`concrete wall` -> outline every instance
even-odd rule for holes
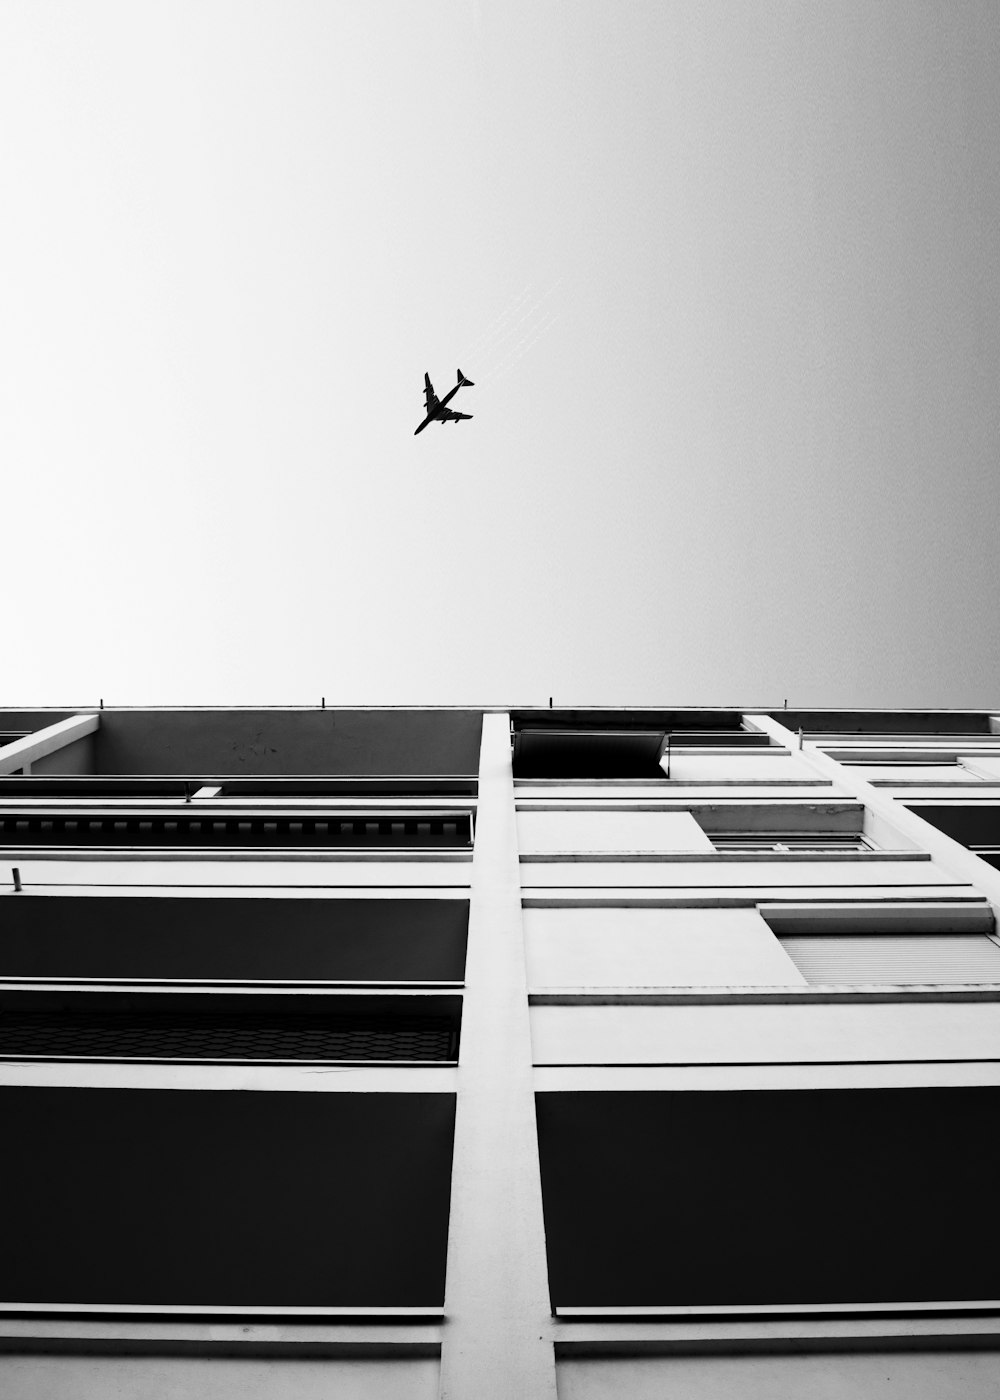
[[[437,1400],[439,1361],[435,1358],[379,1359],[296,1359],[270,1358],[49,1355],[0,1355],[0,1392],[6,1400],[140,1400],[266,1400]]]
[[[519,811],[516,819],[520,853],[603,852],[713,851],[712,843],[688,812],[622,812],[561,810],[557,811]]]
[[[536,1006],[532,1008],[532,1041],[536,1064],[684,1064],[984,1060],[1000,1058],[1000,1015],[994,1003],[841,1003],[800,1005]]]
[[[886,1396],[904,1396],[909,1400],[993,1400],[1000,1390],[1000,1352],[929,1352],[920,1351],[853,1354],[641,1357],[564,1359],[557,1366],[559,1400],[684,1400],[800,1400],[807,1395],[819,1400],[886,1400]]]
[[[61,775],[86,776],[95,772],[96,752],[96,734],[89,734],[48,755],[34,761],[31,765],[31,777]]]
[[[48,727],[73,716],[77,711],[71,709],[38,711],[34,710],[23,711],[14,709],[1,709],[0,714],[0,732],[34,732]]]
[[[346,775],[474,775],[477,771],[482,716],[479,711],[371,710],[318,710],[310,711],[103,711],[95,749],[96,773],[222,776],[339,774]]]
[[[742,754],[688,754],[677,752],[671,754],[669,760],[669,777],[674,781],[772,781],[776,783],[792,780],[815,780],[815,770],[794,756],[761,750]],[[667,758],[665,754],[660,764],[666,774]]]
[[[641,987],[803,985],[805,981],[756,909],[531,908],[523,911],[529,984],[534,990],[549,987]]]

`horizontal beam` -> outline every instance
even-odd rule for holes
[[[371,1357],[437,1356],[440,1352],[441,1324],[384,1323],[368,1320],[358,1322],[324,1318],[322,1322],[242,1320],[156,1320],[142,1319],[50,1318],[37,1315],[20,1318],[0,1316],[0,1353],[37,1354],[59,1353],[96,1354],[312,1357],[316,1356]]]

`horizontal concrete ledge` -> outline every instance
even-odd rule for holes
[[[295,703],[167,704],[161,703],[96,705],[92,702],[54,706],[7,705],[0,710],[0,719],[6,713],[19,713],[29,708],[35,713],[96,712],[100,710],[156,713],[202,711],[310,711],[324,709],[331,711],[481,711],[485,713],[514,713],[520,718],[544,718],[551,721],[555,716],[570,716],[569,723],[577,716],[608,714],[638,715],[644,717],[676,714],[707,715],[730,714],[751,719],[755,716],[807,713],[812,716],[855,714],[861,717],[886,715],[915,716],[968,716],[977,720],[990,712],[992,706],[968,707],[941,707],[870,706],[848,711],[836,706],[793,707],[790,712],[787,706],[731,704],[704,705],[675,702],[663,706],[631,705],[608,703],[556,707],[555,711],[536,699],[495,702],[470,702],[457,705],[416,703],[376,704],[351,703],[339,704]],[[732,733],[744,733],[744,729],[734,729]],[[870,737],[877,738],[877,730]]]
[[[19,789],[12,798],[7,784],[0,788],[6,815],[33,816],[50,812],[69,815],[80,811],[88,816],[105,814],[120,819],[152,813],[169,816],[198,814],[199,820],[230,819],[271,814],[282,820],[363,817],[388,821],[393,813],[412,813],[420,820],[471,814],[478,799],[467,794],[452,798],[432,793],[436,815],[425,819],[429,796],[392,795],[381,797],[361,797],[352,793],[348,797],[299,795],[205,796],[195,790],[187,800],[181,795],[118,796],[111,793],[64,792],[39,787],[37,794],[25,792],[25,780],[13,778]],[[93,779],[95,789],[100,780]]]
[[[789,1060],[761,1059],[728,1060],[711,1058],[707,1055],[701,1059],[614,1061],[553,1061],[539,1060],[535,1062],[536,1069],[561,1071],[579,1068],[637,1070],[694,1070],[705,1068],[727,1071],[745,1069],[779,1069],[788,1064]],[[1000,1057],[975,1058],[956,1056],[946,1058],[930,1057],[919,1059],[897,1057],[882,1059],[848,1060],[832,1059],[802,1059],[794,1061],[795,1067],[810,1070],[826,1067],[848,1067],[859,1063],[869,1068],[896,1067],[902,1065],[926,1066],[985,1065],[1000,1066]]]
[[[970,885],[957,883],[952,886],[940,885],[894,887],[866,885],[831,887],[795,886],[783,890],[770,886],[746,886],[729,889],[725,894],[710,886],[659,887],[529,886],[523,887],[522,908],[756,908],[763,903],[771,905],[778,901],[801,905],[805,892],[826,904],[839,898],[848,906],[858,899],[875,895],[886,903],[914,900],[924,895],[936,903],[974,901],[980,905],[983,897]]]
[[[45,847],[27,846],[0,846],[0,862],[60,860],[87,862],[218,862],[229,864],[236,862],[333,864],[340,863],[393,863],[408,862],[420,864],[472,863],[473,848],[394,851],[390,849],[321,849],[214,847],[210,849],[165,847],[88,846],[84,847],[62,846]]]
[[[557,1358],[655,1354],[695,1355],[763,1353],[801,1353],[942,1350],[952,1351],[1000,1349],[1000,1318],[986,1314],[966,1316],[852,1318],[690,1322],[671,1320],[660,1324],[619,1322],[603,1323],[557,1320],[555,1348]]]
[[[759,816],[772,809],[783,817],[793,802],[801,816],[801,823],[796,829],[799,835],[832,830],[854,832],[855,826],[841,824],[834,828],[822,824],[827,817],[863,814],[865,803],[849,794],[840,795],[826,790],[820,798],[804,801],[799,793],[785,800],[780,794],[758,793],[743,801],[738,793],[727,792],[717,799],[711,794],[702,793],[690,798],[678,793],[639,800],[631,796],[615,799],[614,794],[601,794],[578,799],[566,797],[521,795],[516,798],[516,810],[531,811],[547,810],[572,812],[589,811],[620,811],[623,803],[634,803],[637,810],[685,811],[719,817],[722,828],[731,826],[735,819],[748,813]]]
[[[787,808],[791,805],[799,809],[806,800],[809,804],[851,801],[836,785],[820,782],[798,788],[793,792],[785,793],[772,784],[766,785],[766,790],[744,793],[732,787],[713,782],[699,785],[679,784],[667,794],[617,794],[613,791],[600,794],[544,796],[527,791],[517,795],[517,811],[551,810],[572,812],[597,810],[612,811],[693,811],[715,801],[729,806],[736,803],[746,807],[765,806]],[[863,804],[853,801],[853,809],[860,811]]]
[[[522,852],[519,858],[521,864],[633,863],[638,864],[662,863],[669,864],[753,863],[780,864],[812,863],[817,864],[853,862],[873,863],[884,862],[927,862],[932,857],[925,851],[907,850],[869,850],[793,851],[777,852],[768,850],[748,851],[695,851],[661,852],[640,851]]]
[[[0,1063],[60,1065],[64,1064],[85,1065],[105,1064],[109,1065],[198,1066],[213,1068],[228,1066],[253,1068],[257,1067],[323,1069],[333,1072],[340,1070],[389,1068],[401,1070],[428,1067],[428,1060],[376,1060],[293,1059],[276,1056],[258,1059],[230,1057],[226,1058],[167,1056],[102,1056],[95,1054],[75,1056],[67,1054],[59,1055],[16,1056],[0,1053]],[[457,1069],[457,1060],[441,1060],[433,1062],[434,1068]]]
[[[693,1066],[593,1066],[537,1067],[534,1073],[535,1092],[730,1092],[734,1090],[790,1090],[810,1092],[822,1089],[856,1089],[1000,1086],[1000,1065],[991,1061],[968,1062],[889,1062],[882,1064],[862,1063],[701,1065]]]
[[[801,779],[786,779],[778,777],[753,778],[745,777],[728,778],[716,777],[699,779],[691,778],[675,778],[654,780],[650,785],[672,795],[679,791],[691,790],[698,792],[707,789],[721,788],[729,792],[744,788],[753,790],[757,796],[761,789],[774,789],[779,796],[783,790],[792,789],[798,794],[804,789],[817,789],[828,792],[835,787],[834,780],[818,776]],[[545,780],[541,779],[521,779],[518,788],[537,787],[547,783],[554,787],[582,786],[591,787],[605,786],[612,787],[633,786],[625,780],[609,779],[570,780],[566,779]],[[718,756],[718,750],[705,750],[706,755]],[[762,750],[754,752],[754,758],[767,751]]]
[[[152,1322],[140,1319],[104,1321],[97,1320],[0,1317],[0,1353],[31,1354],[66,1353],[72,1354],[245,1356],[250,1357],[286,1356],[304,1358],[330,1356],[369,1358],[435,1357],[441,1353],[441,1325],[388,1324],[383,1321],[323,1324],[286,1322],[282,1324],[217,1322]]]
[[[908,809],[918,816],[922,807],[953,806],[984,808],[994,808],[1000,806],[1000,794],[993,794],[989,796],[982,796],[978,793],[967,793],[959,795],[948,793],[936,793],[932,795],[928,792],[928,796],[906,794],[900,799],[904,804],[904,809]]]
[[[299,1063],[292,1065],[219,1063],[215,1064],[87,1061],[21,1061],[0,1061],[0,1085],[38,1088],[75,1087],[84,1089],[129,1088],[167,1092],[172,1090],[328,1093],[456,1094],[458,1081],[457,1067],[423,1063],[419,1065],[350,1065],[322,1066]]]
[[[934,791],[941,789],[957,789],[970,790],[970,796],[982,789],[1000,789],[1000,780],[992,780],[975,778],[963,781],[957,780],[927,781],[920,779],[869,778],[865,780],[873,787],[881,789],[892,788],[909,789],[923,789]]]
[[[88,991],[173,992],[205,991],[210,994],[215,991],[250,995],[274,991],[289,995],[330,996],[355,996],[369,993],[381,996],[397,996],[409,999],[442,994],[460,996],[465,983],[455,982],[344,982],[243,981],[184,979],[119,979],[47,977],[26,978],[0,977],[0,990]]]
[[[555,1306],[555,1315],[559,1320],[586,1319],[619,1319],[726,1317],[795,1317],[851,1315],[862,1317],[886,1314],[900,1317],[925,1314],[959,1314],[1000,1313],[1000,1300],[933,1301],[921,1302],[908,1301],[883,1303],[855,1302],[810,1304],[792,1303],[777,1303],[762,1305],[700,1305],[663,1306],[657,1305],[570,1307]]]
[[[905,1002],[963,1002],[1000,1001],[1000,983],[993,984],[888,986],[880,985],[793,986],[770,989],[743,990],[738,988],[599,988],[529,990],[529,1003],[536,1006],[609,1005],[734,1005],[858,1003],[863,1004]]]
[[[102,862],[92,871],[81,866],[79,882],[35,879],[31,864],[21,864],[22,891],[17,891],[0,880],[0,898],[110,897],[127,896],[139,893],[156,899],[187,896],[191,890],[206,898],[233,898],[235,893],[246,892],[256,898],[267,899],[321,898],[333,900],[355,897],[378,899],[411,898],[468,901],[470,882],[412,884],[339,882],[329,879],[258,882],[227,879],[217,881],[193,879],[193,873],[166,885],[162,878],[132,879],[114,878],[119,874],[115,863]],[[142,867],[125,863],[124,868],[143,874]],[[222,864],[219,872],[232,872],[233,866]],[[85,883],[82,876],[92,873],[92,878]],[[280,867],[270,867],[280,873]]]
[[[367,1319],[377,1322],[439,1322],[443,1320],[443,1305],[432,1307],[370,1307],[247,1306],[176,1304],[126,1304],[110,1302],[97,1304],[84,1304],[72,1302],[0,1302],[0,1314],[80,1317],[90,1315],[112,1319],[133,1317],[153,1319],[162,1316],[244,1318],[312,1318],[346,1319],[363,1322]]]

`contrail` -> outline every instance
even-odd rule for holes
[[[533,290],[533,286],[530,282],[515,299],[513,303],[509,304],[487,327],[485,331],[468,347],[470,354],[478,352],[490,341],[496,330],[516,312],[530,295]]]
[[[484,353],[495,354],[497,350],[517,334],[526,321],[532,317],[540,304],[540,300],[529,304],[523,303],[517,308],[512,317],[505,325],[497,326],[480,347],[478,353]]]
[[[490,347],[491,352],[487,357],[487,362],[481,372],[484,376],[492,376],[523,343],[529,337],[551,316],[551,312],[545,307],[547,296],[543,296],[530,307],[518,321],[510,326],[507,332]]]
[[[508,324],[502,327],[498,323],[492,333],[487,335],[479,346],[479,353],[488,350],[503,353],[506,348],[505,343],[522,330],[527,330],[534,316],[547,302],[565,279],[565,274],[561,274],[530,306],[524,306],[522,296],[520,307],[512,308],[515,314]]]
[[[495,368],[482,376],[482,380],[494,383],[512,369],[515,365],[558,320],[558,316],[550,313],[531,328],[518,344],[514,346]]]

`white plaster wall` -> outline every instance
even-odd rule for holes
[[[1000,757],[990,757],[975,755],[969,757],[967,761],[983,772],[989,774],[991,779],[1000,780]]]
[[[535,1064],[683,1064],[986,1060],[1000,1057],[1000,1006],[992,1003],[856,1003],[676,1006],[618,1005],[534,1006],[531,1017]]]
[[[896,1396],[912,1400],[993,1400],[1000,1392],[1000,1352],[890,1352],[882,1353],[830,1353],[818,1355],[694,1356],[561,1360],[556,1368],[560,1400],[694,1400],[800,1400],[883,1400]]]
[[[438,1358],[374,1359],[318,1359],[56,1355],[22,1356],[0,1355],[0,1393],[4,1400],[92,1400],[192,1400],[302,1400],[437,1400],[439,1367]]]
[[[817,775],[815,768],[796,756],[762,751],[756,753],[735,755],[717,754],[686,755],[682,753],[674,753],[670,755],[669,775],[672,781],[716,781],[737,782],[751,780],[780,782],[792,780],[816,781]],[[666,775],[667,758],[665,754],[660,765]]]
[[[753,909],[642,909],[608,908],[525,909],[523,913],[529,987],[623,987],[803,985],[805,980],[761,916]]]
[[[689,812],[594,811],[518,811],[517,818],[518,845],[521,853],[623,852],[713,851],[712,843]]]

